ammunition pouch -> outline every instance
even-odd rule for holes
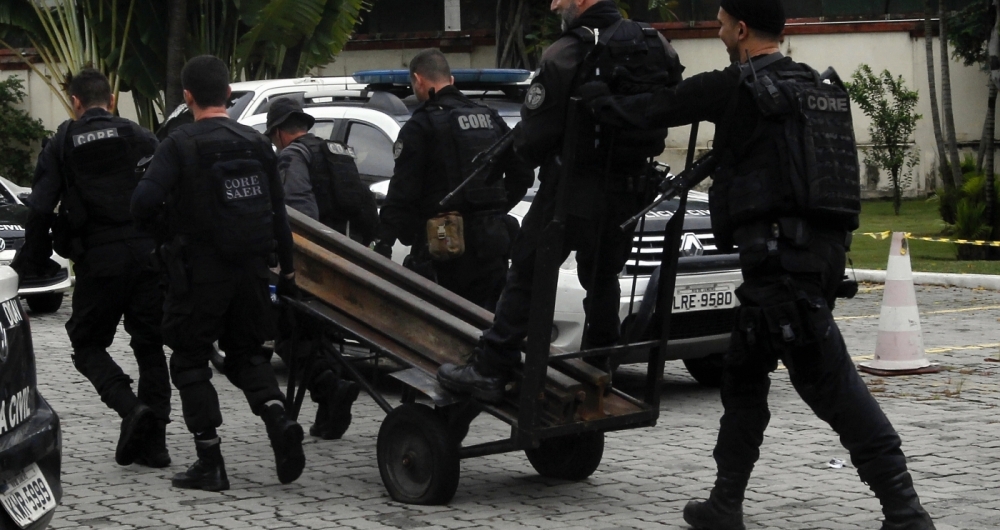
[[[447,261],[462,256],[465,252],[464,222],[461,214],[457,212],[446,212],[428,220],[426,224],[426,237],[428,254],[433,261]]]
[[[859,287],[858,282],[849,279],[845,276],[837,286],[835,292],[835,298],[852,299],[858,294]]]

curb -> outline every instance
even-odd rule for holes
[[[968,288],[974,289],[980,288],[1000,291],[1000,276],[996,275],[913,272],[913,284],[918,285],[933,285]],[[855,277],[859,282],[880,283],[885,283],[886,271],[882,270],[873,270],[857,269],[852,273],[848,268],[848,276]]]

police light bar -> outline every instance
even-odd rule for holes
[[[529,70],[511,69],[459,69],[451,71],[456,85],[467,84],[487,84],[506,85],[520,83],[527,80],[531,74]],[[352,77],[359,83],[378,85],[410,85],[409,70],[368,70],[354,73]]]

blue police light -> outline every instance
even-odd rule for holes
[[[532,73],[528,70],[512,69],[459,69],[451,71],[457,85],[466,84],[487,84],[506,85],[519,83],[528,79]],[[352,77],[358,83],[382,85],[409,85],[409,70],[367,70],[354,73]]]

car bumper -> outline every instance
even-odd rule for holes
[[[67,268],[63,268],[54,276],[50,278],[36,279],[34,278],[23,281],[18,290],[18,294],[22,296],[52,293],[63,293],[69,291],[73,284],[73,280]]]
[[[666,360],[675,360],[697,358],[726,351],[729,345],[735,307],[726,309],[674,313],[672,317],[671,334]],[[586,294],[578,280],[575,271],[561,270],[555,315],[554,316],[553,345],[565,351],[574,351],[580,348],[585,318],[582,308],[582,301]],[[733,290],[742,283],[742,276],[739,270],[711,271],[677,275],[676,284],[677,288],[712,283],[729,283]],[[621,294],[619,316],[623,322],[627,322],[630,316],[637,313],[650,277],[638,277],[635,282],[635,297],[633,302],[632,296],[633,282],[631,277],[620,278]],[[641,351],[623,360],[626,362],[642,362],[647,358]]]
[[[37,393],[37,405],[31,417],[11,431],[0,436],[0,484],[5,484],[9,478],[31,464],[37,464],[49,485],[58,505],[62,496],[61,478],[61,430],[58,416],[41,395]],[[26,528],[33,530],[46,528],[56,510],[52,510]],[[4,509],[0,506],[0,528],[18,528]]]

